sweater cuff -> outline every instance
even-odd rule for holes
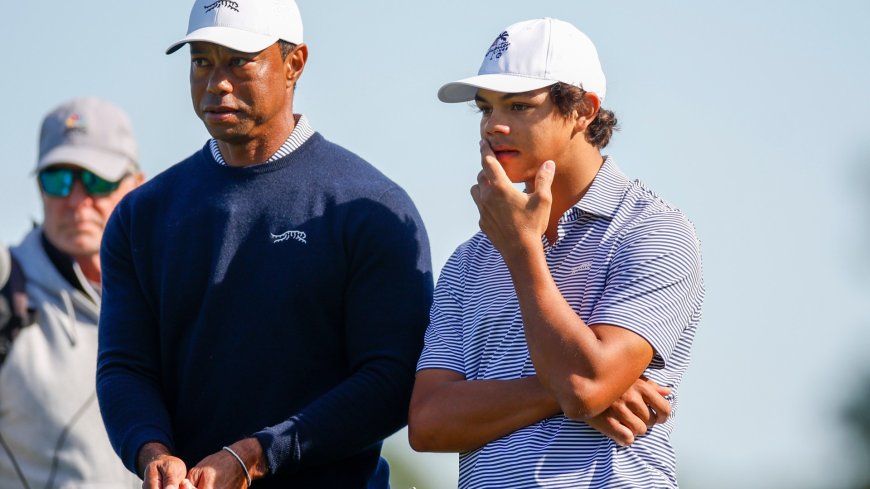
[[[262,447],[266,460],[269,473],[274,475],[279,471],[287,473],[291,473],[297,470],[302,457],[302,443],[300,437],[299,421],[297,417],[293,417],[277,425],[265,428],[251,435],[258,440]]]
[[[145,444],[153,442],[160,443],[167,447],[173,454],[175,449],[170,437],[164,431],[151,427],[147,427],[135,431],[128,434],[125,438],[119,454],[124,464],[130,471],[138,476],[139,473],[137,465],[139,452]]]

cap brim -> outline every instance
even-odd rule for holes
[[[479,89],[483,89],[506,93],[521,93],[549,86],[555,84],[556,80],[543,79],[506,74],[485,74],[467,78],[446,84],[439,89],[438,96],[440,101],[448,103],[464,102],[474,100],[476,94]]]
[[[90,171],[100,177],[110,181],[117,181],[132,169],[136,167],[135,163],[125,156],[120,154],[90,147],[76,146],[60,146],[46,153],[38,162],[36,171],[53,165],[66,164],[74,165]]]
[[[207,42],[216,44],[227,47],[234,50],[246,53],[254,53],[259,52],[267,48],[279,40],[278,36],[271,36],[259,34],[228,27],[212,26],[198,29],[190,33],[183,38],[174,43],[166,50],[166,54],[172,54],[184,45],[190,42]]]

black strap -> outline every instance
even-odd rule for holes
[[[10,255],[11,261],[11,268],[9,277],[6,283],[0,291],[0,366],[2,366],[15,338],[22,329],[36,322],[36,309],[30,308],[26,288],[26,278],[22,268],[14,256]]]

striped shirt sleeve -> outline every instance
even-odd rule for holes
[[[623,241],[617,248],[606,280],[604,294],[591,313],[587,324],[607,324],[623,327],[638,334],[651,344],[655,351],[651,368],[665,368],[681,335],[699,306],[703,287],[702,283],[700,247],[692,224],[678,211],[666,211],[650,215],[628,230]]]
[[[455,256],[445,265],[434,291],[433,304],[430,310],[430,322],[427,328],[424,339],[424,348],[417,366],[418,371],[431,368],[452,370],[465,375],[462,336],[462,320],[461,305],[451,291],[451,279],[456,276],[456,261]]]

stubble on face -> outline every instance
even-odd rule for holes
[[[275,44],[258,53],[244,53],[211,43],[191,43],[191,69],[190,76],[191,96],[195,112],[213,138],[231,145],[243,145],[259,139],[267,139],[292,125],[292,94],[288,91],[284,62],[279,45]]]

